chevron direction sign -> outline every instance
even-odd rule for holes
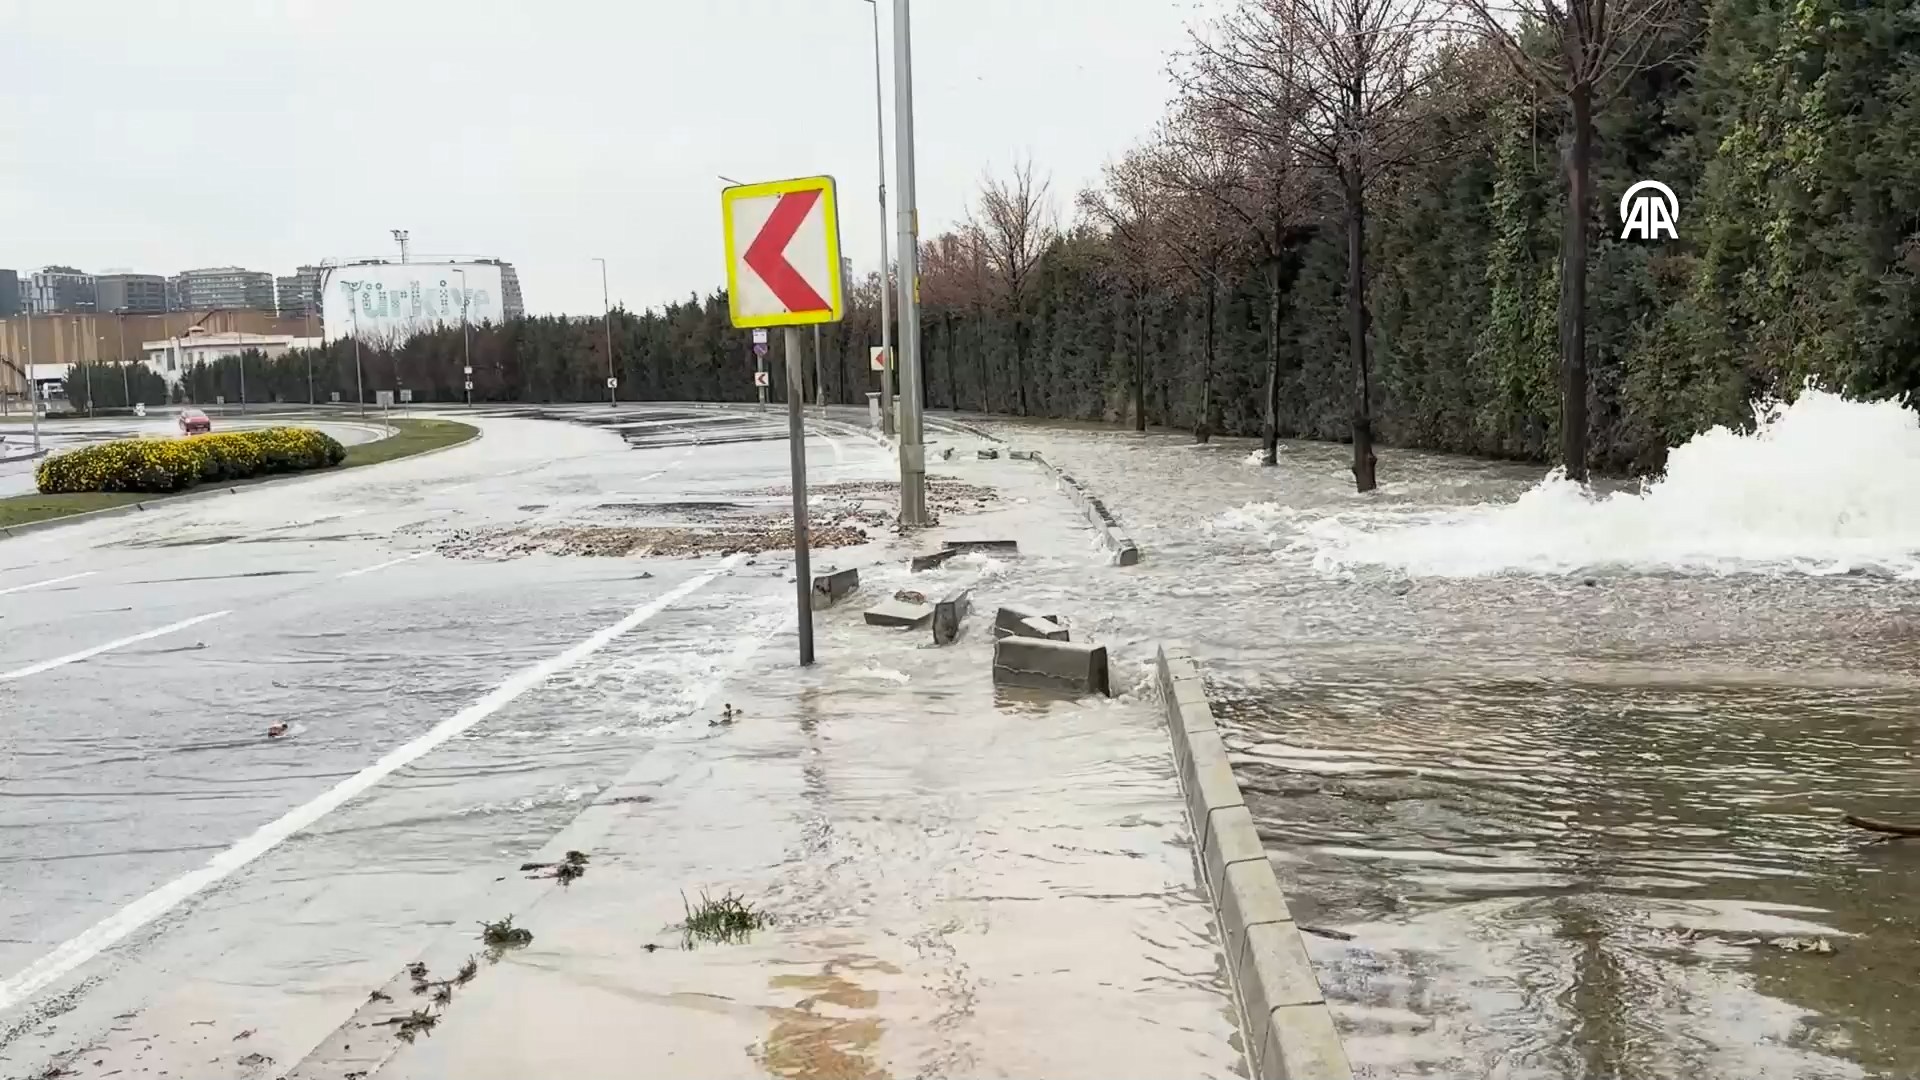
[[[733,325],[742,328],[806,325],[841,321],[845,307],[834,180],[821,176],[727,187],[722,194],[730,314]]]

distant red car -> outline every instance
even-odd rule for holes
[[[183,434],[188,435],[209,433],[211,429],[211,421],[203,412],[191,409],[181,411],[178,418],[179,426]]]

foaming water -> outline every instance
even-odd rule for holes
[[[1920,416],[1900,401],[1861,402],[1809,387],[1792,404],[1765,403],[1755,406],[1756,426],[1750,434],[1717,427],[1673,450],[1665,474],[1636,491],[1600,494],[1555,472],[1514,501],[1452,509],[1347,511],[1311,518],[1276,505],[1253,505],[1221,517],[1217,526],[1271,533],[1290,524],[1299,531],[1293,550],[1310,554],[1316,568],[1326,571],[1373,565],[1424,577],[1475,577],[1510,572],[1555,574],[1603,568],[1686,573],[1782,572],[1815,575],[1869,572],[1920,578]]]

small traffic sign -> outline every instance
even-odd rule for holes
[[[413,402],[413,391],[410,389],[403,389],[399,390],[401,403],[405,404]]]
[[[887,355],[888,351],[885,347],[873,346],[870,350],[870,366],[873,371],[885,371],[887,366]]]
[[[464,382],[464,390],[470,391],[474,388],[474,384],[471,380]],[[337,402],[338,396],[336,393],[335,399]]]
[[[474,369],[470,366],[465,366],[462,373],[469,376],[473,374]]]
[[[393,403],[393,390],[376,390],[376,404],[382,408],[390,408]]]
[[[768,354],[769,348],[768,344],[764,342],[756,342],[753,347],[753,351],[756,356],[764,356]]]
[[[757,328],[752,330],[752,340],[755,345],[766,345],[769,340],[769,333],[767,329],[763,328]]]
[[[725,188],[722,195],[730,316],[736,327],[790,326],[839,322],[845,311],[834,181],[831,177],[819,176]]]
[[[339,403],[341,399],[341,395],[339,391],[330,392],[330,398],[332,403]]]
[[[754,385],[761,387],[766,387],[770,385],[770,373],[765,371],[757,371],[754,375]]]
[[[617,377],[607,377],[606,384],[607,388],[612,389],[617,388],[618,382]]]

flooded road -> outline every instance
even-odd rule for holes
[[[1909,580],[1920,543],[1915,470],[1858,476],[1862,437],[1882,461],[1907,462],[1920,443],[1913,421],[1852,406],[1771,440],[1721,441],[1677,456],[1665,490],[1594,505],[1542,481],[1541,470],[1389,450],[1381,456],[1382,492],[1352,494],[1345,447],[1287,443],[1274,470],[1249,463],[1252,442],[990,424],[1015,446],[1039,448],[1104,499],[1145,552],[1097,632],[1120,643],[1184,637],[1204,662],[1242,784],[1299,920],[1353,935],[1308,941],[1358,1073],[1383,1078],[1915,1077],[1920,1059],[1920,841],[1884,841],[1840,823],[1841,813],[1920,821],[1920,586]],[[1824,439],[1830,454],[1774,472],[1796,440]]]
[[[750,437],[711,446],[661,430],[644,441],[581,425],[482,415],[483,439],[457,450],[350,473],[302,478],[128,516],[78,523],[0,542],[0,1038],[0,1076],[36,1075],[50,1057],[88,1043],[185,1033],[214,1018],[260,1031],[243,1050],[287,1061],[314,1043],[434,927],[465,916],[471,894],[498,874],[498,862],[549,838],[628,765],[653,730],[687,714],[733,662],[742,632],[791,612],[792,589],[779,568],[718,560],[580,558],[487,549],[487,539],[566,521],[671,524],[692,492],[770,488],[787,480],[787,448],[756,418],[732,425]],[[812,438],[813,476],[823,483],[872,481],[889,470],[876,444]],[[742,506],[734,522],[750,547],[766,517]],[[669,420],[677,413],[634,407],[624,415]]]

